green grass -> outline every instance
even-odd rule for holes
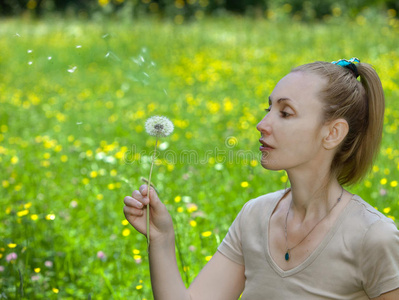
[[[398,23],[393,19],[372,18],[352,20],[332,19],[327,23],[301,24],[284,18],[276,21],[225,18],[200,21],[179,26],[172,23],[147,20],[132,23],[102,22],[2,20],[0,26],[0,183],[0,238],[0,295],[19,299],[152,299],[145,239],[123,222],[123,198],[142,184],[140,178],[149,176],[149,160],[154,142],[144,131],[144,120],[153,115],[166,115],[175,123],[176,129],[172,136],[162,139],[161,152],[154,170],[153,181],[174,218],[179,254],[179,266],[185,281],[190,282],[214,252],[243,204],[250,199],[284,187],[286,179],[285,173],[265,171],[257,162],[259,134],[255,127],[264,114],[268,96],[279,79],[297,65],[316,60],[330,61],[355,56],[374,65],[381,77],[386,94],[387,109],[382,149],[373,170],[365,181],[351,189],[392,218],[399,218],[398,208],[399,148],[397,129],[399,121],[399,90]],[[13,252],[18,258],[10,263],[6,259]],[[106,254],[104,260],[97,257],[99,250]]]

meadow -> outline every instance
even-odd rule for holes
[[[173,121],[176,129],[172,135],[161,140],[152,180],[174,220],[179,268],[187,285],[212,256],[245,201],[286,186],[287,178],[284,172],[265,171],[259,164],[259,133],[255,127],[264,115],[268,96],[279,79],[297,65],[317,60],[331,61],[355,56],[372,64],[380,75],[386,96],[386,111],[383,141],[379,156],[367,178],[360,184],[347,188],[368,201],[393,220],[399,220],[398,184],[399,178],[399,88],[399,22],[391,11],[388,17],[360,16],[353,20],[333,17],[323,22],[303,23],[282,16],[270,15],[268,20],[233,17],[208,18],[183,24],[149,19],[119,22],[114,20],[87,21],[50,19],[39,21],[20,19],[4,19],[0,21],[0,265],[0,299],[152,299],[145,237],[136,233],[123,217],[123,198],[144,183],[140,178],[148,176],[155,139],[143,130],[146,119],[154,115],[165,115]]]

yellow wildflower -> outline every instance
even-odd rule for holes
[[[201,234],[203,237],[208,237],[212,235],[212,232],[210,231],[206,231]]]
[[[29,214],[29,210],[26,209],[18,212],[17,211],[17,216],[20,217],[24,216],[28,214]]]
[[[249,186],[249,183],[246,181],[242,182],[241,183],[241,187],[245,188]]]
[[[194,212],[198,210],[198,206],[195,204],[189,204],[187,210],[190,214],[191,213]]]
[[[45,219],[46,217],[46,220],[54,220],[55,219],[55,215],[53,214],[50,214],[46,215]]]

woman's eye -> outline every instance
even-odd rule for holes
[[[282,111],[280,112],[282,117],[285,118],[289,117],[291,114],[284,111]]]
[[[265,110],[267,113],[271,111],[271,107],[267,108]]]

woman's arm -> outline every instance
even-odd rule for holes
[[[150,208],[150,246],[149,253],[151,280],[154,297],[157,300],[206,300],[210,299],[217,300],[233,300],[237,299],[243,290],[245,282],[244,266],[237,264],[218,252],[214,256],[203,269],[187,290],[181,278],[177,265],[175,251],[175,237],[172,220],[164,204],[161,202],[153,189],[150,190],[150,200],[148,200],[147,193],[147,186],[143,184],[138,191],[134,191],[131,197],[125,197],[124,201],[125,203],[124,212],[127,220],[142,234],[146,234],[146,208],[148,203]]]
[[[177,266],[174,243],[165,242],[167,243],[152,243],[150,251],[150,270],[154,299],[159,300],[210,300],[234,300],[238,299],[244,288],[245,281],[244,270],[244,266],[236,263],[232,261],[219,252],[217,252],[202,270],[187,290],[184,285]]]
[[[245,282],[244,265],[237,264],[219,252],[217,252],[202,270],[189,288],[191,299],[196,300],[201,300],[210,299],[221,300],[238,299],[244,289]]]
[[[370,299],[373,300],[398,300],[399,298],[399,289],[397,289],[383,294],[378,297]]]

